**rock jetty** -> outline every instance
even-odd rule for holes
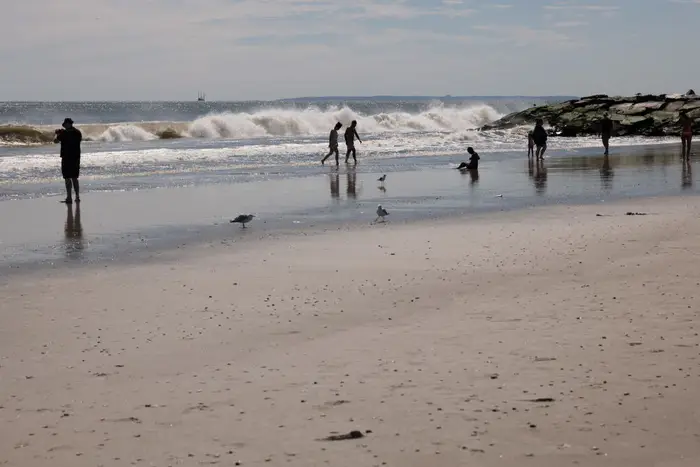
[[[700,97],[691,90],[684,95],[638,95],[630,97],[612,97],[603,94],[590,96],[549,105],[532,107],[526,110],[510,114],[482,128],[482,130],[502,129],[523,125],[534,124],[536,119],[541,118],[551,127],[550,134],[565,137],[596,134],[600,132],[600,121],[606,113],[614,122],[614,131],[616,135],[667,136],[680,134],[679,117],[681,112],[687,112],[688,116],[694,120],[694,130],[700,130]]]

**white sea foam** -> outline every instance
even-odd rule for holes
[[[226,113],[203,116],[192,123],[186,133],[192,137],[209,138],[251,138],[269,136],[316,136],[326,134],[337,121],[349,126],[351,120],[358,120],[358,130],[371,133],[431,131],[452,131],[469,128],[476,128],[502,117],[493,107],[486,105],[477,105],[466,107],[450,107],[437,104],[424,111],[416,114],[404,112],[384,112],[372,115],[360,115],[348,107],[334,108],[323,110],[312,107],[303,110],[287,109],[266,109],[251,113]]]
[[[157,139],[159,137],[134,124],[124,124],[122,125],[110,126],[101,134],[96,139],[98,141],[109,142],[147,141]]]

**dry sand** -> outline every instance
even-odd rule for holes
[[[602,207],[557,207],[426,224],[376,226],[353,231],[189,248],[173,260],[138,266],[106,266],[41,272],[9,278],[0,290],[0,466],[166,466],[170,465],[411,466],[700,466],[700,339],[696,320],[700,306],[700,201],[696,198],[630,201]],[[362,439],[323,442],[322,437],[361,430]],[[625,216],[626,211],[648,212],[647,216]]]

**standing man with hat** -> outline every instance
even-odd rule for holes
[[[79,190],[79,181],[78,183],[80,164],[82,134],[78,129],[73,126],[73,122],[71,118],[66,118],[61,126],[64,128],[55,130],[56,135],[54,142],[61,144],[60,154],[61,160],[61,170],[65,183],[67,194],[65,201],[66,204],[72,204],[72,189],[74,189],[76,202],[80,203]]]

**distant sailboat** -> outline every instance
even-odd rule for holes
[[[205,102],[206,98],[206,97],[205,93],[201,92],[197,94],[199,95],[198,96],[197,101],[201,102]]]

